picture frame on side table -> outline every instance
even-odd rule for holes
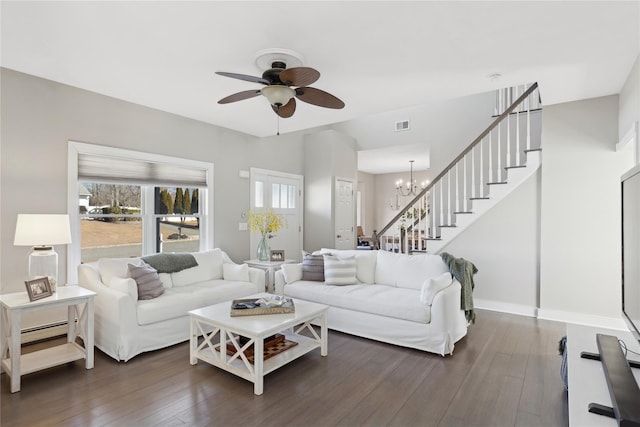
[[[54,295],[52,291],[51,286],[47,277],[44,277],[32,280],[25,281],[25,283],[30,301],[34,301]]]
[[[284,250],[271,250],[270,261],[284,261],[285,259],[284,254]]]

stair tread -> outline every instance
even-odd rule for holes
[[[503,181],[501,182],[491,182],[485,184],[487,185],[501,185],[509,183],[507,181]]]
[[[471,211],[460,211],[456,212],[452,212],[457,215],[458,214],[473,214],[473,212]]]
[[[533,149],[528,149],[524,150],[525,153],[538,151],[542,151],[542,148],[535,148]]]
[[[445,224],[443,225],[439,225],[439,227],[444,228],[451,228],[458,227],[454,224]]]
[[[491,198],[487,197],[471,197],[473,198],[469,198],[469,200],[488,200]]]
[[[526,164],[525,165],[509,166],[504,167],[505,170],[520,168],[525,168],[527,167]]]
[[[441,240],[441,237],[434,237],[436,238],[430,237],[426,237],[425,240],[430,241],[437,241]]]

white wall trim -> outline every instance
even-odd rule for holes
[[[541,319],[550,320],[596,327],[600,327],[609,329],[624,330],[628,330],[628,329],[622,317],[614,318],[581,313],[570,312],[558,310],[546,309],[538,309],[538,318]]]
[[[535,307],[517,304],[507,303],[498,301],[486,300],[474,298],[474,304],[475,308],[480,309],[506,313],[531,317],[537,317],[538,309]]]

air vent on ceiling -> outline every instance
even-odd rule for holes
[[[402,131],[409,130],[409,120],[405,120],[401,121],[397,121],[395,124],[395,130],[398,131]]]

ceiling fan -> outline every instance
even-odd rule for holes
[[[265,96],[269,101],[273,110],[279,117],[288,118],[292,116],[296,109],[296,99],[321,107],[336,109],[341,109],[346,105],[338,98],[324,91],[308,86],[318,80],[320,73],[313,68],[300,66],[287,69],[284,61],[273,61],[270,68],[265,71],[260,78],[248,75],[226,72],[216,72],[216,74],[224,76],[265,85],[262,89],[256,89],[239,92],[228,96],[218,101],[219,104],[225,104],[255,97],[259,95]]]

